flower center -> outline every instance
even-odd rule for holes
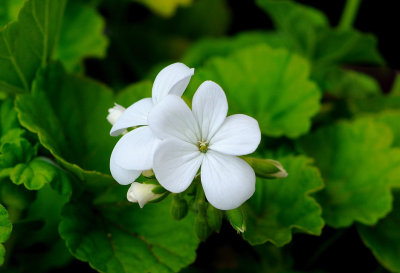
[[[200,152],[205,153],[208,151],[208,147],[209,143],[205,141],[198,141],[198,147]]]

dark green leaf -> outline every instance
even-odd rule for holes
[[[66,7],[58,45],[56,49],[56,58],[59,58],[68,70],[72,70],[76,71],[83,58],[92,57],[101,58],[105,56],[108,43],[108,40],[104,34],[105,21],[97,11],[92,7],[86,4],[78,3],[74,1],[69,1]]]
[[[271,180],[257,179],[256,191],[252,198],[246,204],[244,208],[247,216],[246,221],[247,228],[244,234],[244,238],[252,244],[262,244],[269,241],[278,246],[283,246],[291,241],[293,228],[312,235],[320,235],[324,224],[321,208],[314,198],[309,195],[322,189],[323,183],[318,169],[310,165],[311,160],[302,156],[289,156],[278,159],[285,167],[288,173],[288,177],[281,179]]]
[[[64,9],[65,0],[54,1],[52,0],[30,0],[25,2],[24,6],[21,10],[18,17],[18,21],[7,26],[0,31],[0,69],[2,72],[0,75],[0,89],[5,92],[18,93],[29,90],[32,82],[38,69],[46,65],[54,50],[58,37]]]
[[[120,203],[101,204],[97,207],[91,207],[86,204],[75,204],[67,205],[63,214],[63,219],[60,226],[60,233],[72,254],[80,260],[89,262],[92,267],[102,272],[112,273],[131,272],[176,272],[194,261],[196,248],[199,243],[193,231],[193,217],[189,216],[180,221],[173,220],[169,214],[169,199],[160,203],[147,205],[141,210],[136,204]],[[125,198],[126,188],[120,187],[123,191],[120,195],[121,200]]]
[[[400,259],[399,261],[400,253],[400,196],[398,192],[395,196],[393,207],[393,211],[385,218],[381,220],[375,225],[370,227],[362,225],[358,225],[358,230],[366,246],[371,249],[374,255],[380,263],[392,272],[400,272]]]
[[[12,229],[12,225],[8,217],[8,213],[6,209],[0,204],[0,267],[4,262],[5,249],[2,243],[3,243],[7,240],[11,233]]]
[[[72,171],[82,179],[95,181],[98,186],[104,182],[111,181],[111,177],[98,172],[109,173],[109,156],[116,141],[109,136],[110,126],[106,119],[107,109],[112,106],[114,100],[112,92],[106,87],[96,82],[79,76],[67,75],[59,65],[52,65],[41,73],[35,81],[32,93],[18,95],[16,101],[16,106],[21,124],[29,130],[38,134],[40,143],[51,152],[60,163],[68,170]],[[89,170],[84,172],[82,168]]]

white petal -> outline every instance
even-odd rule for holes
[[[149,126],[144,126],[136,129],[128,133],[121,138],[116,145],[113,152],[115,155],[115,162],[121,167],[126,169],[143,170],[147,170],[153,168],[153,157],[155,149],[159,142],[152,132]]]
[[[112,125],[114,125],[126,109],[120,105],[119,105],[116,103],[114,103],[114,107],[113,107],[109,109],[108,110],[109,113],[106,118],[107,118],[108,122]]]
[[[153,169],[156,177],[160,184],[169,191],[176,193],[182,192],[187,189],[193,180],[196,174],[199,169],[204,156],[195,145],[176,139],[169,139],[161,142],[155,152]]]
[[[110,136],[117,136],[124,132],[126,128],[142,125],[146,125],[148,124],[147,120],[149,112],[152,109],[153,105],[151,98],[145,98],[140,100],[133,104],[125,110],[115,123],[112,128],[110,132]]]
[[[201,169],[201,178],[202,184],[207,200],[215,207],[222,210],[230,210],[238,207],[251,197],[255,190],[255,174],[252,168],[243,160],[237,157],[223,154],[209,150],[205,155]]]
[[[252,153],[256,150],[261,140],[261,132],[257,121],[253,118],[246,115],[238,114],[227,117],[225,121],[220,128],[213,137],[210,142],[209,149],[227,154],[234,155],[243,155]]]
[[[153,103],[155,104],[160,102],[163,99],[169,94],[173,94],[181,97],[194,73],[194,69],[191,69],[185,65],[181,63],[175,63],[166,67],[160,71],[155,80],[153,85],[152,92]]]
[[[174,95],[168,95],[164,100],[155,106],[149,115],[149,125],[158,138],[163,139],[174,137],[190,143],[197,144],[200,134],[197,122],[194,117],[193,114],[189,108],[181,98]]]
[[[193,113],[197,120],[202,133],[201,137],[203,141],[209,140],[215,133],[219,128],[224,121],[226,117],[228,110],[228,105],[225,93],[219,85],[211,81],[206,81],[200,85],[193,98],[192,107]]]
[[[110,162],[110,170],[113,177],[119,184],[123,185],[127,185],[133,182],[140,176],[141,172],[140,170],[128,170],[123,168],[116,164],[114,154],[115,156],[114,150],[111,155]]]

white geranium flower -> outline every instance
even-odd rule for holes
[[[150,184],[146,184],[135,182],[133,182],[130,187],[127,193],[127,197],[128,201],[135,203],[138,203],[141,208],[143,208],[145,204],[146,204],[151,201],[155,200],[163,196],[165,194],[157,194],[153,193],[153,191],[157,186],[158,185]]]
[[[148,115],[151,109],[161,101],[169,94],[173,94],[180,97],[186,88],[194,71],[182,63],[174,63],[163,69],[157,76],[154,82],[152,90],[152,98],[145,98],[135,103],[126,109],[117,120],[113,126],[110,133],[111,136],[117,136],[124,132],[128,127],[142,126],[124,135],[117,143],[111,155],[110,162],[110,166],[111,174],[118,183],[125,185],[132,183],[136,178],[140,176],[141,171],[152,169],[153,165],[153,156],[155,148],[159,141],[148,126]]]
[[[153,170],[160,184],[169,191],[176,193],[186,190],[193,180],[201,166],[201,181],[207,200],[215,207],[222,210],[234,209],[251,197],[255,190],[255,174],[253,169],[243,160],[237,156],[253,153],[261,141],[261,132],[257,121],[249,116],[238,114],[227,117],[228,106],[225,94],[221,87],[214,82],[206,81],[198,89],[193,98],[192,112],[181,98],[171,95],[167,96],[159,105],[153,109],[149,116],[149,124],[156,136],[163,140],[159,145],[154,156]]]

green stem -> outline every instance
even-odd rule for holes
[[[339,31],[340,30],[346,30],[352,28],[354,22],[357,15],[361,0],[347,0],[338,26]]]

